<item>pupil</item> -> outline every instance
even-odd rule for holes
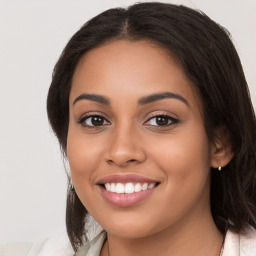
[[[98,116],[94,116],[93,118],[92,116],[92,121],[91,121],[93,125],[98,126],[103,125],[103,118]]]
[[[157,117],[156,123],[159,125],[163,125],[161,126],[165,125],[168,125],[168,118],[167,118],[163,116],[159,116],[161,117]]]

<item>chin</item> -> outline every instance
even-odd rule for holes
[[[147,218],[145,218],[145,214],[139,215],[138,217],[136,216],[131,216],[131,214],[126,214],[127,217],[123,216],[119,216],[119,217],[116,216],[103,221],[101,220],[100,219],[98,223],[102,223],[102,225],[103,229],[107,231],[109,235],[110,234],[117,237],[125,238],[130,239],[134,239],[141,238],[153,235],[158,232],[161,231],[161,224],[157,222],[155,223],[153,222],[151,217]]]

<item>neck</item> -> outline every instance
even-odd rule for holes
[[[107,240],[102,250],[101,256],[119,256],[117,255],[128,256],[136,255],[145,256],[158,255],[165,256],[169,255],[182,256],[187,255],[206,256],[204,255],[213,256],[219,256],[223,241],[223,235],[220,233],[215,224],[210,213],[205,216],[203,216],[198,220],[192,218],[185,223],[181,221],[182,224],[177,223],[175,226],[171,226],[155,234],[141,238],[125,238],[116,236],[108,233]]]

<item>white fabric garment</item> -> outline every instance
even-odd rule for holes
[[[44,240],[33,244],[31,243],[20,243],[0,244],[0,256],[72,256],[74,255],[74,251],[69,241],[68,236],[64,233],[60,233],[62,234],[57,234],[48,238]]]
[[[228,230],[225,238],[223,255],[221,256],[256,256],[256,230],[250,227],[248,230],[247,234],[236,234]],[[76,256],[100,256],[100,252],[103,245],[106,237],[106,233],[103,231],[89,243],[82,247],[80,251],[79,252],[74,255]]]
[[[29,252],[26,256],[72,256],[74,255],[74,251],[69,241],[68,236],[64,233],[65,234],[60,234],[52,236],[49,238],[41,242],[35,243],[31,248]]]
[[[31,243],[9,243],[11,244],[6,244],[0,245],[0,256],[20,256],[27,255],[33,244]]]
[[[230,231],[227,232],[225,239],[223,256],[256,256],[256,230],[251,227],[248,227],[247,232],[246,234],[237,234]]]
[[[0,245],[0,256],[73,256],[74,252],[67,238],[64,239],[59,237],[53,237],[48,239],[41,243],[35,244],[32,247],[31,244],[25,243],[24,244],[18,243],[6,245]],[[249,226],[247,234],[238,234],[234,233],[229,230],[226,235],[224,246],[223,256],[256,256],[256,230]],[[93,239],[84,246],[82,247],[80,251],[75,254],[75,256],[99,256],[102,247],[106,238],[106,232],[102,231]]]

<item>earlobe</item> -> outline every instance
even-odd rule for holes
[[[234,155],[233,151],[232,151],[231,147],[224,146],[220,148],[219,148],[212,153],[211,158],[211,167],[214,168],[218,168],[220,170],[228,164],[232,159]]]
[[[234,155],[234,154],[228,132],[223,129],[220,129],[217,134],[216,138],[213,144],[212,143],[211,154],[211,166],[212,168],[216,168],[219,170],[227,165],[232,159]]]

